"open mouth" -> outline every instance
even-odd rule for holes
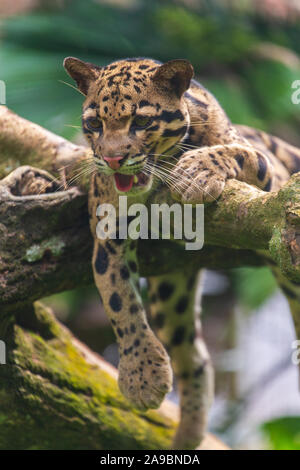
[[[114,174],[115,183],[118,190],[122,192],[126,192],[130,191],[133,187],[141,187],[145,186],[148,182],[149,181],[149,177],[143,173],[141,171],[140,173],[133,175],[128,175],[117,173]]]

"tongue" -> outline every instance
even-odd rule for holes
[[[133,175],[128,175],[116,173],[114,175],[116,185],[118,190],[123,192],[127,192],[132,188],[134,177]]]

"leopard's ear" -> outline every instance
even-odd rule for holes
[[[160,89],[165,92],[174,93],[179,99],[185,91],[189,88],[191,80],[194,74],[194,70],[193,67],[189,61],[182,59],[178,59],[169,61],[159,67],[154,73],[153,80]]]
[[[85,95],[87,95],[90,84],[96,79],[98,75],[101,68],[91,63],[82,61],[79,59],[72,57],[68,57],[64,59],[63,64],[67,72],[76,82],[79,90]]]

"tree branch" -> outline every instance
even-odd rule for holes
[[[36,303],[34,307],[30,304],[15,307],[13,316],[1,316],[0,334],[7,346],[7,364],[0,366],[0,402],[0,449],[69,449],[138,450],[170,448],[172,436],[178,419],[178,408],[166,400],[159,410],[143,413],[133,409],[119,391],[116,379],[117,371],[111,366],[81,343],[64,327],[57,321],[49,308],[45,308],[41,303]],[[200,448],[219,449],[226,449],[226,446],[213,436],[207,435]]]
[[[44,171],[23,165],[0,182],[0,236],[1,240],[0,259],[0,305],[9,307],[17,302],[31,302],[47,295],[89,284],[93,282],[91,266],[92,238],[90,233],[87,209],[87,195],[74,186],[68,190],[38,195],[24,195],[24,191],[39,190],[38,181],[46,181],[47,186],[53,180],[53,191],[57,182]],[[141,240],[139,247],[141,275],[145,276],[159,274],[183,267],[185,263],[199,267],[208,267],[216,269],[230,268],[244,264],[253,265],[260,265],[262,261],[249,250],[224,249],[220,247],[207,245],[204,249],[196,252],[186,251],[183,247],[166,240]]]
[[[89,156],[90,150],[85,147],[76,145],[19,116],[14,113],[5,106],[0,106],[0,179],[6,176],[11,170],[23,165],[32,165],[51,172],[57,176],[63,169],[70,178],[79,163]],[[83,178],[80,182],[83,183]]]

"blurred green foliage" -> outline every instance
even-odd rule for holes
[[[103,65],[117,59],[132,56],[148,56],[164,61],[174,58],[185,57],[193,63],[198,77],[218,98],[234,122],[270,129],[283,121],[298,126],[296,106],[291,103],[291,84],[300,72],[280,63],[262,59],[253,53],[253,47],[267,40],[299,51],[299,44],[296,40],[300,27],[297,22],[288,28],[281,26],[280,35],[274,25],[253,14],[233,11],[214,1],[201,2],[202,7],[189,8],[181,6],[174,0],[154,1],[139,0],[133,7],[118,7],[91,0],[68,0],[61,9],[40,11],[8,19],[2,23],[0,58],[0,78],[7,83],[7,105],[20,114],[67,138],[73,137],[77,129],[70,126],[80,126],[80,108],[82,96],[60,81],[72,82],[63,69],[62,64],[64,56],[73,55]]]
[[[283,417],[268,422],[263,425],[262,429],[269,442],[270,446],[273,450],[300,450],[300,417]]]
[[[238,295],[239,299],[246,308],[252,310],[257,308],[264,303],[277,288],[277,284],[272,273],[268,267],[256,268],[244,267],[246,268],[239,268],[232,271],[231,276],[232,283],[236,294]]]

